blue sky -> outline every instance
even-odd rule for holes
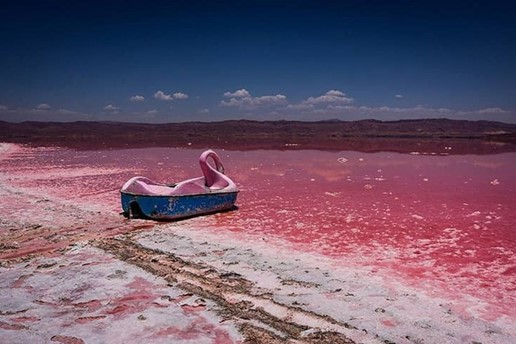
[[[230,119],[352,120],[370,118],[385,120],[431,117],[497,120],[516,124],[516,4],[497,1],[209,1],[28,1],[3,1],[0,10],[0,120],[17,121],[31,120],[54,121],[99,120],[146,122],[216,121]]]

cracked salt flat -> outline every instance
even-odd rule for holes
[[[202,307],[196,307],[199,298],[172,286],[162,279],[133,266],[118,260],[96,248],[78,245],[60,257],[34,259],[29,262],[0,268],[2,279],[0,283],[0,343],[53,343],[67,338],[75,343],[207,343],[240,343],[243,339],[229,320],[221,324],[221,318],[215,314],[216,306],[211,300],[202,300]]]
[[[326,315],[353,328],[345,332],[346,336],[360,342],[375,342],[375,337],[367,334],[374,334],[382,340],[388,340],[400,343],[409,343],[419,340],[427,342],[457,342],[468,343],[472,341],[502,343],[512,343],[515,334],[513,327],[500,328],[494,324],[473,318],[465,319],[462,315],[451,310],[453,303],[443,298],[428,296],[418,290],[401,285],[369,269],[346,266],[345,262],[339,263],[325,257],[297,251],[290,251],[287,243],[271,245],[264,243],[250,243],[240,237],[229,236],[219,233],[207,233],[187,226],[163,225],[149,233],[138,234],[135,238],[141,245],[207,264],[219,270],[237,273],[253,283],[255,295],[271,294],[274,301],[284,305],[299,307],[321,315]],[[288,314],[261,303],[255,299],[248,298],[258,306],[288,318]],[[305,319],[308,326],[319,327],[316,322]],[[472,298],[469,302],[481,302]]]

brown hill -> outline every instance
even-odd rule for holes
[[[0,122],[0,141],[38,145],[56,145],[84,149],[165,146],[202,148],[206,147],[236,149],[307,149],[377,151],[448,153],[460,154],[471,153],[477,154],[494,153],[516,150],[516,125],[489,121],[471,121],[440,119],[391,121],[365,120],[349,122],[339,120],[315,122],[281,121],[258,121],[238,120],[218,122],[196,122],[157,124],[110,122],[30,122],[16,123]],[[453,151],[444,148],[452,146]]]

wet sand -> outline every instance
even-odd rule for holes
[[[499,155],[492,158],[452,157],[444,162],[417,154],[399,156],[371,155],[354,152],[266,152],[245,152],[223,151],[221,155],[227,172],[242,188],[236,211],[168,223],[124,219],[120,214],[118,188],[130,177],[139,173],[162,181],[173,173],[175,181],[200,174],[196,165],[199,150],[177,149],[141,149],[80,151],[54,147],[25,147],[2,143],[0,177],[0,342],[91,343],[99,342],[200,343],[513,343],[516,337],[514,246],[513,181],[514,155]]]

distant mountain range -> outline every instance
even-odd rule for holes
[[[32,122],[12,123],[0,121],[0,141],[36,145],[56,145],[82,149],[162,146],[166,147],[221,148],[244,150],[249,149],[309,149],[375,151],[397,151],[402,152],[421,151],[437,153],[450,153],[450,149],[445,147],[455,147],[453,153],[458,154],[473,153],[478,154],[516,151],[516,124],[487,121],[473,121],[442,119],[421,119],[417,120],[382,121],[374,120],[346,121],[335,120],[315,122],[285,121],[262,121],[236,120],[217,122],[195,122],[156,124],[113,122]]]

